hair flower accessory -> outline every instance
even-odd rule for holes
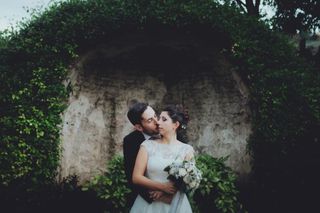
[[[187,125],[186,124],[182,124],[181,127],[181,128],[185,130],[187,127]]]

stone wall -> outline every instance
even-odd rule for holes
[[[85,52],[75,64],[65,84],[72,88],[68,102],[68,107],[63,115],[62,142],[63,153],[62,151],[60,178],[73,174],[77,174],[82,182],[99,173],[105,171],[107,161],[116,153],[122,154],[122,138],[133,130],[131,125],[126,117],[129,103],[133,100],[147,101],[156,108],[167,103],[180,103],[187,107],[190,115],[188,130],[189,143],[194,146],[198,153],[207,153],[215,157],[230,156],[227,163],[235,171],[244,176],[250,172],[249,158],[246,153],[246,143],[251,131],[250,114],[247,104],[248,92],[240,77],[235,73],[219,49],[213,44],[209,45],[192,36],[174,36],[162,38],[157,38],[142,34],[132,34],[106,42]]]

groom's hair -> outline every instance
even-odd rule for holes
[[[129,120],[133,125],[140,124],[141,124],[142,116],[142,115],[149,105],[146,103],[140,102],[136,102],[138,103],[134,103],[129,109],[127,116]]]

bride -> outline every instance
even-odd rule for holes
[[[188,119],[187,115],[184,114],[182,110],[175,106],[170,105],[164,108],[160,115],[158,122],[161,138],[153,140],[145,140],[141,145],[137,156],[132,178],[133,183],[145,187],[151,191],[150,196],[155,201],[150,204],[147,202],[139,195],[136,199],[130,211],[132,213],[180,213],[191,213],[192,211],[190,204],[187,197],[184,193],[177,190],[172,182],[168,182],[168,173],[163,169],[174,161],[193,160],[194,152],[193,147],[178,140],[180,131],[185,129]]]

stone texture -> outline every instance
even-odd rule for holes
[[[198,153],[207,153],[215,157],[229,156],[227,163],[232,169],[241,175],[247,175],[250,171],[249,157],[246,153],[246,143],[251,131],[250,111],[247,105],[248,92],[240,77],[234,71],[215,45],[208,45],[196,38],[189,36],[173,38],[155,39],[143,34],[136,34],[121,37],[105,43],[84,53],[70,71],[69,77],[66,81],[66,85],[70,84],[72,90],[68,102],[68,107],[63,115],[62,142],[62,152],[60,178],[76,173],[80,178],[80,183],[99,173],[105,171],[107,161],[116,153],[122,154],[122,138],[133,129],[126,117],[129,103],[133,100],[145,101],[158,108],[167,103],[181,103],[188,109],[190,116],[188,131],[189,143],[194,146]]]

